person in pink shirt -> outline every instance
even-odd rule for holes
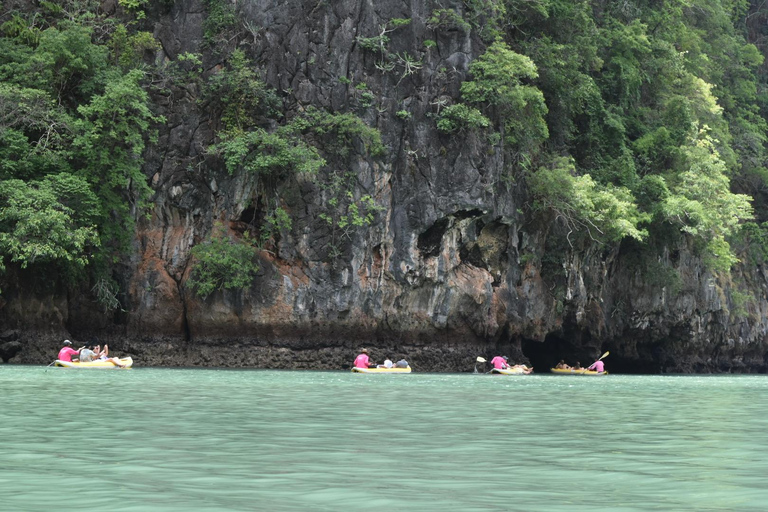
[[[604,364],[602,360],[599,360],[594,363],[588,367],[588,370],[594,370],[601,373],[604,372]]]
[[[523,373],[528,374],[532,373],[533,369],[534,368],[530,368],[523,364],[515,365],[509,365],[507,356],[496,356],[490,361],[494,369],[502,370],[507,369],[520,369]]]
[[[362,349],[360,354],[355,358],[353,366],[357,368],[369,368],[370,362],[367,349]]]
[[[62,361],[68,362],[72,362],[72,357],[79,357],[79,350],[76,350],[71,347],[72,343],[70,340],[64,340],[64,345],[61,349],[58,354],[58,359]]]
[[[494,369],[506,369],[509,367],[507,361],[508,361],[508,357],[504,356],[495,356],[491,361],[491,363]]]

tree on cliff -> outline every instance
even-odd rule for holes
[[[18,264],[22,269],[34,264],[38,269],[53,266],[63,271],[63,275],[83,279],[82,268],[95,261],[100,272],[107,273],[108,265],[124,252],[131,237],[135,218],[144,211],[150,191],[142,171],[142,156],[147,143],[153,141],[152,125],[164,121],[150,110],[148,95],[142,86],[143,72],[134,68],[142,63],[134,56],[150,46],[145,33],[128,34],[124,26],[105,19],[74,4],[59,5],[45,2],[40,13],[27,17],[18,12],[0,26],[0,197],[0,263]]]

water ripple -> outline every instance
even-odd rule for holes
[[[0,465],[0,510],[112,510],[119,511],[324,510],[559,511],[601,510],[622,511],[684,510],[707,511],[763,511],[768,500],[768,464],[763,455],[768,446],[768,379],[764,376],[675,377],[613,375],[600,379],[545,375],[514,377],[457,374],[359,375],[342,372],[144,369],[98,372],[7,366],[0,368],[0,386],[3,390]]]

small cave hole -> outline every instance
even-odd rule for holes
[[[431,257],[435,256],[439,253],[443,237],[449,226],[450,219],[446,217],[438,220],[418,237],[417,246],[423,257]]]

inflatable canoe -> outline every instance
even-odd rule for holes
[[[608,375],[607,371],[602,372],[598,372],[593,370],[578,369],[563,369],[551,368],[551,372],[556,374],[565,375],[576,375],[599,376]]]
[[[89,368],[112,369],[121,368],[109,361],[98,360],[90,362],[73,362],[57,360],[53,363],[56,367],[77,368]],[[133,362],[131,357],[127,357],[125,358],[118,358],[121,363],[127,368],[131,368]]]
[[[353,367],[351,372],[358,373],[411,373],[411,367],[401,368],[381,368],[375,367],[367,368]]]
[[[522,368],[518,368],[500,369],[495,368],[490,371],[491,374],[514,375],[524,375],[525,373]]]

